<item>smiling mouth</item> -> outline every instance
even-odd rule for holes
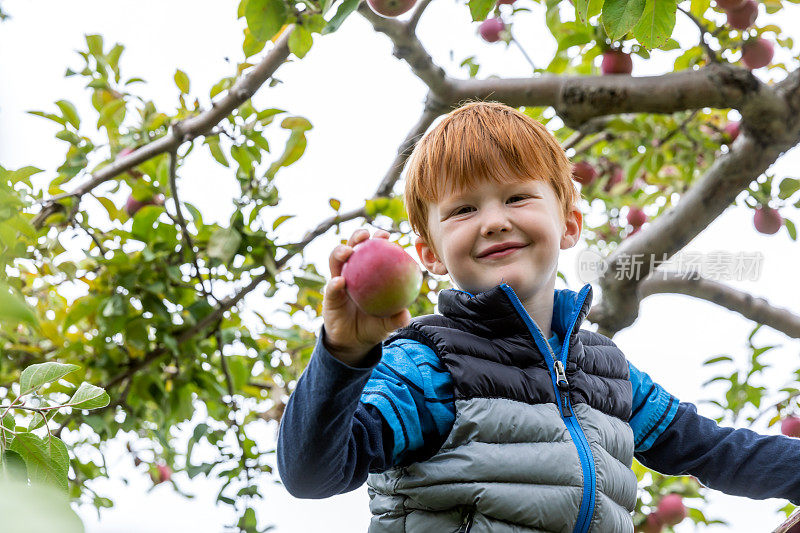
[[[491,259],[504,257],[509,255],[513,253],[526,247],[527,246],[509,248],[480,257],[478,259]]]

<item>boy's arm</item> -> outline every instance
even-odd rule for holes
[[[322,341],[324,325],[310,362],[289,401],[280,426],[277,454],[279,472],[285,486],[293,496],[305,498],[323,498],[353,490],[363,484],[369,472],[383,471],[400,460],[400,454],[414,453],[415,443],[433,442],[443,421],[435,408],[433,417],[425,406],[425,396],[442,395],[447,389],[441,385],[435,388],[414,362],[414,356],[419,356],[427,348],[414,342],[419,348],[375,345],[365,360],[366,368],[352,368],[332,356]],[[445,409],[446,398],[435,398],[440,409]],[[439,426],[431,423],[432,418],[438,419]],[[417,390],[428,391],[420,396]],[[452,391],[450,401],[452,410]]]
[[[384,449],[384,424],[374,408],[369,409],[359,402],[360,395],[381,355],[381,344],[377,345],[370,351],[361,368],[348,366],[331,355],[322,342],[324,325],[309,363],[288,402],[280,424],[277,446],[277,461],[279,473],[284,485],[291,495],[303,498],[322,498],[352,490],[362,483],[370,470],[386,468],[386,453]]]
[[[694,404],[679,401],[651,380],[649,376],[629,364],[633,393],[633,405],[630,423],[635,435],[635,457],[645,466],[666,475],[693,475],[706,486],[732,495],[743,496],[753,499],[784,498],[797,505],[800,500],[800,440],[782,436],[765,436],[750,430],[721,427],[714,421],[699,415]]]

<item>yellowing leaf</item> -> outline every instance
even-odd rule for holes
[[[188,94],[190,91],[190,81],[186,73],[179,69],[177,69],[174,76],[174,80],[176,85],[182,94]]]

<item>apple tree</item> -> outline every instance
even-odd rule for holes
[[[800,389],[796,378],[775,391],[758,384],[770,346],[759,346],[753,335],[765,326],[800,339],[800,316],[693,271],[674,273],[661,268],[732,204],[751,207],[756,229],[766,235],[784,231],[795,241],[800,180],[770,173],[771,165],[800,141],[800,63],[773,61],[776,50],[791,50],[794,41],[779,25],[762,22],[765,14],[778,14],[798,0],[472,0],[463,3],[486,46],[518,46],[532,69],[529,78],[482,77],[474,56],[463,59],[464,74],[445,71],[428,52],[415,31],[431,0],[241,0],[232,16],[246,20],[237,72],[218,81],[208,95],[193,92],[189,72],[174,71],[179,100],[168,110],[139,95],[143,78],[119,68],[124,46],[90,34],[65,75],[84,79],[94,112],[83,117],[68,99],[42,105],[34,114],[56,124],[65,159],[58,168],[0,168],[0,398],[4,398],[3,436],[26,432],[39,442],[69,442],[41,452],[46,464],[58,463],[60,487],[73,498],[105,508],[114,502],[91,489],[91,480],[115,473],[77,450],[91,449],[102,457],[105,442],[131,430],[147,445],[130,450],[139,468],[149,470],[154,483],[171,482],[174,471],[221,480],[218,500],[236,508],[240,532],[261,531],[255,517],[260,479],[275,475],[265,458],[271,450],[252,437],[255,424],[277,420],[314,347],[316,330],[306,325],[319,318],[325,277],[302,254],[310,242],[354,219],[399,234],[399,245],[410,246],[412,239],[401,199],[401,176],[411,147],[437,118],[468,99],[489,99],[517,107],[550,127],[575,164],[574,177],[586,202],[601,207],[602,218],[584,227],[585,244],[606,258],[606,268],[597,281],[603,295],[588,317],[608,337],[634,324],[642,298],[658,293],[685,294],[715,303],[751,319],[750,368],[731,370],[727,356],[708,359],[730,391],[716,400],[721,421],[747,426],[763,415],[797,437]],[[350,16],[366,18],[429,90],[420,114],[367,201],[346,211],[332,198],[333,216],[323,217],[296,243],[282,238],[281,225],[292,216],[283,210],[275,175],[302,159],[314,118],[259,104],[255,94],[269,92],[286,61],[300,61]],[[641,489],[634,520],[638,528],[652,532],[686,519],[706,524],[720,521],[684,505],[681,497],[703,497],[707,491],[694,478],[665,477],[636,464]],[[204,158],[224,167],[237,190],[234,213],[226,224],[208,222],[200,210],[180,197],[190,178],[181,172],[189,158]],[[59,376],[39,385],[33,410],[16,409],[30,392],[19,388],[32,364],[67,369],[88,386],[109,392],[106,404],[69,404],[70,385]],[[548,63],[535,65],[515,38],[515,13],[539,12],[558,47]],[[295,326],[281,329],[244,303],[250,293],[277,300],[280,287],[296,287],[296,296],[280,301]],[[673,70],[654,76],[636,76],[632,55],[645,62],[655,49],[674,53]],[[449,284],[426,273],[411,315],[432,313],[436,293]],[[697,41],[683,48],[672,36],[678,16],[697,28]],[[633,257],[644,257],[636,276],[619,276]],[[215,450],[214,459],[199,460],[192,451],[201,444]],[[22,463],[4,447],[2,472]],[[778,404],[761,405],[768,392],[782,395]],[[38,479],[40,472],[28,464],[22,475]],[[176,439],[178,428],[190,438]]]

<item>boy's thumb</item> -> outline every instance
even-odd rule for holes
[[[337,305],[341,304],[347,297],[345,289],[345,280],[343,276],[337,276],[330,280],[327,285],[325,291],[325,298],[330,304]]]
[[[405,326],[409,324],[411,319],[411,314],[408,309],[404,309],[391,317],[391,321],[392,329],[398,329]]]

